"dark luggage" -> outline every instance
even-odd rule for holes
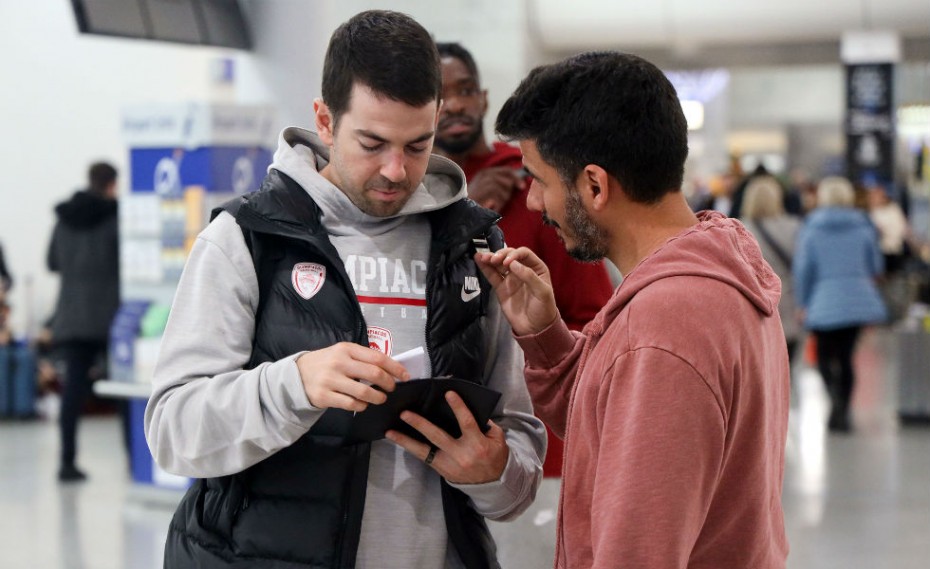
[[[0,417],[24,419],[36,417],[36,358],[27,344],[19,342],[15,342],[5,346],[0,346]]]
[[[895,331],[895,336],[898,353],[897,363],[898,367],[898,413],[902,424],[923,424],[930,423],[930,328],[924,328],[922,321],[920,326],[902,327]]]

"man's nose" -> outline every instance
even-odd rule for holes
[[[453,95],[443,99],[442,112],[445,114],[451,114],[455,115],[460,114],[464,111],[464,103],[462,98],[456,95]]]
[[[544,205],[542,197],[542,191],[539,189],[538,184],[534,178],[530,183],[526,201],[527,207],[530,211],[540,212],[544,211]]]
[[[405,163],[405,157],[403,151],[392,152],[387,155],[387,160],[381,169],[381,175],[393,183],[403,182],[406,178]]]

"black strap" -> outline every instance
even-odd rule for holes
[[[760,235],[763,239],[771,248],[779,258],[786,268],[790,271],[792,266],[792,257],[785,251],[783,247],[778,244],[770,233],[765,228],[761,219],[752,221],[758,230]]]

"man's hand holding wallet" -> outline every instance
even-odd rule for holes
[[[502,394],[477,384],[456,378],[422,378],[429,368],[427,356],[421,347],[392,359],[374,350],[353,344],[338,344],[323,350],[301,354],[297,362],[309,401],[316,407],[330,409],[319,422],[337,425],[338,434],[348,443],[389,439],[425,462],[451,483],[472,484],[491,482],[499,479],[507,462],[509,452],[503,430],[489,419]],[[355,412],[353,417],[345,416],[345,411]],[[334,413],[340,417],[326,417]]]

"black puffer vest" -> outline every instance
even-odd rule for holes
[[[370,444],[345,444],[340,435],[351,416],[349,412],[330,410],[307,434],[291,445],[239,474],[195,481],[182,500],[170,525],[165,556],[165,568],[239,569],[353,568],[355,563],[367,485]],[[249,244],[259,281],[260,296],[250,367],[302,351],[320,349],[338,342],[355,342],[368,347],[367,326],[340,257],[321,226],[319,208],[297,182],[272,169],[259,191],[224,205],[235,216]],[[435,376],[450,375],[481,383],[485,364],[483,321],[491,288],[474,263],[475,239],[486,239],[493,251],[503,245],[495,214],[465,199],[429,215],[432,235],[427,276],[427,348]],[[442,481],[442,495],[448,535],[459,556],[468,568],[498,567],[495,546],[483,518],[469,506],[467,496]],[[324,264],[327,276],[318,292],[309,301],[299,297],[291,282],[293,265],[306,262]],[[460,297],[465,276],[478,276],[483,294],[479,302],[463,302]]]

